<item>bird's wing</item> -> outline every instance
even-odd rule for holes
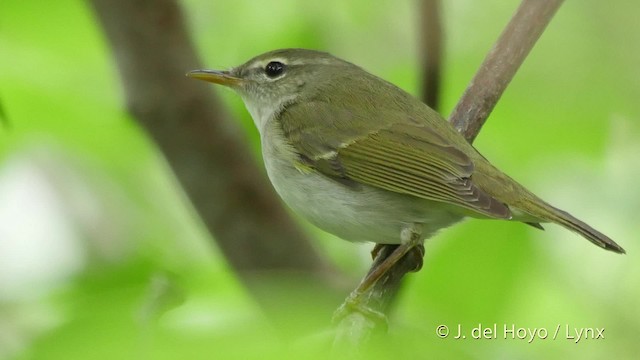
[[[511,218],[511,213],[507,206],[477,187],[473,181],[474,164],[471,158],[449,141],[432,130],[425,124],[410,121],[391,123],[372,120],[367,124],[368,130],[355,128],[344,121],[345,114],[330,114],[334,111],[341,111],[327,107],[320,107],[316,104],[313,111],[285,111],[279,116],[284,135],[299,155],[302,166],[313,168],[326,176],[347,182],[361,183],[390,191],[456,205],[486,216],[496,218]],[[321,136],[319,131],[309,131],[308,127],[300,126],[300,114],[305,114],[304,120],[307,126],[324,126],[333,136]],[[337,115],[342,116],[341,123],[325,118]],[[374,130],[370,129],[374,123]]]

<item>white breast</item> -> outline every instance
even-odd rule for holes
[[[297,156],[289,144],[287,144],[276,121],[268,120],[263,123],[261,135],[263,156],[268,175],[275,189],[289,207],[318,227],[348,241],[370,241],[378,243],[399,243],[401,229],[414,223],[423,224],[423,236],[427,237],[437,230],[460,220],[460,216],[447,213],[441,210],[433,211],[433,202],[364,185],[358,190],[314,172],[302,172],[295,167]]]

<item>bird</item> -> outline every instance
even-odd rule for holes
[[[404,90],[350,62],[321,51],[291,48],[271,51],[257,56],[238,66],[225,70],[193,70],[186,74],[190,77],[229,87],[241,97],[260,134],[262,154],[267,174],[277,193],[292,210],[323,230],[349,241],[400,245],[375,275],[362,283],[358,293],[363,292],[407,252],[420,246],[437,232],[466,218],[495,219],[520,222],[542,229],[542,223],[555,223],[577,233],[603,249],[622,254],[626,251],[610,238],[570,214],[547,203],[494,166],[437,112]]]

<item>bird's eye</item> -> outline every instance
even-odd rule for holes
[[[265,73],[268,77],[272,78],[276,78],[277,77],[283,73],[285,69],[285,65],[282,63],[277,61],[273,61],[268,63],[265,67]]]

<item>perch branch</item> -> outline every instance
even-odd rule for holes
[[[564,0],[523,0],[516,12],[496,43],[483,62],[451,114],[449,120],[460,133],[464,135],[467,140],[472,143],[502,94],[556,12]]]

